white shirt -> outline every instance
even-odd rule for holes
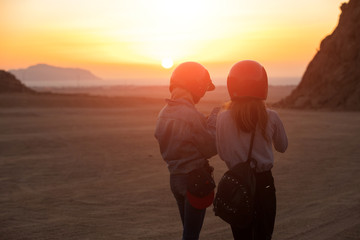
[[[229,110],[225,110],[218,115],[216,126],[216,136],[217,150],[220,157],[227,164],[228,168],[231,168],[237,164],[246,161],[250,145],[251,137],[251,133],[241,132],[243,131],[238,132],[235,122]],[[268,121],[266,129],[266,133],[270,141],[268,143],[263,137],[258,127],[255,134],[251,157],[255,159],[257,163],[256,168],[256,172],[262,172],[270,170],[273,167],[274,161],[272,146],[273,145],[275,149],[280,152],[284,152],[287,148],[288,144],[287,136],[283,124],[278,115],[274,110],[267,109],[268,117]]]

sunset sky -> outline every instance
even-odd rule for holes
[[[23,68],[40,63],[45,63],[56,66],[86,68],[103,79],[126,79],[126,83],[165,84],[174,67],[166,69],[160,65],[164,58],[172,59],[175,66],[184,61],[198,61],[208,68],[216,83],[225,84],[226,76],[231,66],[237,61],[245,59],[253,59],[262,63],[267,69],[271,84],[286,84],[283,79],[281,83],[277,78],[289,78],[289,84],[298,83],[307,65],[318,49],[322,39],[333,31],[338,21],[342,0],[307,0],[299,1],[277,0],[270,1],[262,0],[207,0],[202,1],[192,0],[171,1],[167,0],[0,0],[0,69],[10,69]]]

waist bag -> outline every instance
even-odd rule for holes
[[[255,160],[251,158],[251,154],[252,150],[255,132],[254,130],[251,137],[251,141],[247,161],[236,165],[225,173],[219,182],[217,192],[214,199],[213,208],[215,215],[220,217],[221,219],[230,224],[240,228],[244,228],[250,225],[254,218],[254,200],[256,184],[255,172],[255,168],[251,168],[250,163]]]
[[[214,190],[216,186],[213,177],[212,172],[213,174],[213,168],[208,165],[207,166],[194,170],[188,174],[187,185],[187,198],[192,206],[198,209],[203,209],[209,207],[213,203],[214,195]]]
[[[209,166],[205,166],[205,167],[193,170],[193,171],[188,174],[188,179],[187,190],[192,194],[198,197],[203,197],[207,195],[212,191],[215,189],[215,183],[212,175],[213,171],[213,167]]]

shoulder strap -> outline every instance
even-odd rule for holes
[[[251,156],[253,145],[255,133],[255,130],[253,131],[252,132],[250,146],[248,153],[247,161],[245,162],[250,162]]]

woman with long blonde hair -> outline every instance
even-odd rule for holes
[[[216,137],[218,154],[222,160],[224,160],[229,169],[242,162],[246,162],[249,149],[251,149],[251,159],[255,159],[250,165],[256,170],[256,187],[254,203],[254,219],[248,227],[240,228],[236,225],[231,225],[232,232],[235,239],[271,239],[274,227],[276,211],[276,200],[274,180],[271,172],[274,162],[272,146],[279,152],[283,152],[287,149],[288,143],[287,136],[282,122],[276,112],[266,107],[265,102],[268,90],[268,81],[266,72],[263,66],[256,62],[249,60],[237,62],[228,73],[227,86],[231,101],[225,105],[225,109],[219,113],[216,126]]]

